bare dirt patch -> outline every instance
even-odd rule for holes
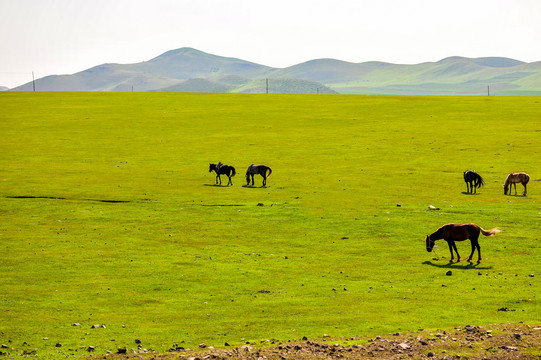
[[[507,325],[469,326],[458,328],[451,332],[447,331],[435,332],[426,330],[415,332],[400,333],[370,338],[333,338],[325,336],[317,339],[290,340],[286,342],[266,341],[258,345],[253,343],[240,346],[225,346],[219,349],[201,344],[197,351],[175,346],[170,349],[169,353],[161,354],[140,349],[122,350],[123,354],[106,354],[103,358],[112,359],[180,359],[198,360],[221,359],[242,359],[249,360],[278,359],[298,359],[302,360],[315,359],[467,359],[475,360],[486,359],[541,359],[541,326],[532,326],[520,324],[505,324]]]

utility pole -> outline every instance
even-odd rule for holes
[[[490,87],[491,86],[487,85],[487,95],[490,96]]]
[[[34,93],[36,91],[35,82],[34,76],[34,72],[32,70],[32,77],[33,89]]]
[[[269,92],[269,86],[268,77],[266,80],[266,94],[270,93]]]

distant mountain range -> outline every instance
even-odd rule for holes
[[[70,75],[53,75],[35,80],[36,91],[140,91],[195,92],[280,93],[327,94],[404,94],[457,95],[541,95],[541,62],[526,63],[513,59],[497,57],[474,58],[450,57],[437,62],[428,62],[412,65],[395,64],[380,62],[353,63],[332,59],[319,59],[309,61],[285,68],[274,68],[235,58],[223,57],[206,53],[192,48],[183,48],[169,51],[149,61],[132,64],[104,64]],[[33,86],[31,82],[10,90],[17,91],[33,91]]]

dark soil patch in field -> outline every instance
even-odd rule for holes
[[[240,204],[201,204],[201,206],[208,207],[241,207],[246,205]]]
[[[13,199],[47,199],[62,200],[66,200],[66,198],[62,197],[44,196],[26,196],[22,195],[24,196],[6,196],[6,198]]]
[[[401,333],[366,339],[357,337],[347,338],[333,338],[325,336],[317,339],[292,340],[285,342],[265,341],[260,344],[253,343],[240,346],[224,346],[224,348],[216,349],[203,344],[196,350],[185,349],[175,344],[165,355],[142,349],[120,350],[121,354],[108,354],[103,357],[107,359],[133,359],[138,358],[151,359],[188,359],[192,360],[231,359],[259,360],[268,359],[298,359],[302,360],[319,359],[443,359],[468,359],[472,360],[489,359],[541,359],[541,327],[522,325],[508,324],[489,326],[467,326],[451,332],[442,331],[438,332],[424,331]]]
[[[64,197],[42,196],[6,196],[6,198],[15,199],[43,199],[64,200],[74,200],[76,199],[69,199]],[[132,201],[127,200],[118,200],[96,199],[78,199],[76,200],[86,201],[102,202],[107,203],[128,203]]]

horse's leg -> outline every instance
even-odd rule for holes
[[[266,175],[264,174],[262,174],[263,180],[262,186],[266,186]]]
[[[524,196],[528,195],[527,194],[527,187],[526,189],[527,184],[525,183],[523,183],[524,189],[523,197]]]
[[[516,183],[513,183],[515,191],[515,195],[517,195]]]
[[[470,262],[471,262],[474,252],[475,252],[476,244],[477,241],[475,241],[472,239],[470,239],[471,243],[472,250],[469,257],[468,257],[467,261]]]
[[[452,242],[455,253],[456,251],[457,257],[457,261],[456,261],[457,263],[460,262],[460,258],[461,259],[456,246],[456,244],[453,240],[453,244]]]
[[[254,180],[254,174],[251,174],[252,186],[254,186],[255,185]]]
[[[215,184],[218,184],[219,175],[218,174],[216,175]]]
[[[476,248],[478,252],[478,259],[477,263],[480,263],[481,259],[481,254],[479,242],[478,240],[479,234],[475,235],[470,238],[472,249],[472,251],[468,259],[468,262],[471,262],[475,251]]]
[[[228,187],[230,184],[233,185],[231,180],[231,176],[229,174],[228,177],[229,180],[228,181]]]
[[[453,262],[454,258],[453,248],[454,244],[455,243],[451,240],[447,241],[448,243],[451,255],[450,263],[451,262]]]

